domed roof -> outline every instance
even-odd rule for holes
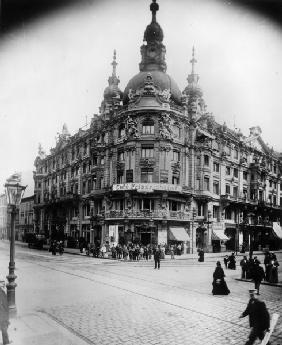
[[[118,85],[114,84],[110,84],[112,85],[107,86],[104,91],[104,99],[109,100],[113,98],[115,98],[119,96],[122,100],[122,95],[123,95],[122,91],[119,89]]]
[[[135,91],[144,87],[144,82],[149,72],[152,77],[153,84],[161,91],[165,90],[169,90],[171,94],[171,99],[177,104],[181,104],[181,92],[178,87],[176,83],[169,75],[164,72],[156,70],[149,71],[143,71],[134,76],[128,83],[126,87],[124,92],[123,99],[124,104],[127,104],[129,99],[128,96],[129,90]]]

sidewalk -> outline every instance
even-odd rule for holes
[[[84,345],[88,343],[79,337],[70,330],[66,329],[57,322],[56,322],[46,315],[40,312],[34,312],[34,313],[22,315],[15,318],[10,319],[10,325],[8,329],[9,338],[13,345],[60,345]]]

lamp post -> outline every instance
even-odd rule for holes
[[[192,250],[192,255],[194,251],[193,249],[194,245],[193,247],[194,230],[194,220],[196,217],[196,209],[197,208],[193,207],[192,212],[192,225],[191,234],[192,238],[191,242]]]
[[[7,179],[5,186],[7,201],[8,205],[10,209],[11,217],[10,242],[10,252],[9,273],[7,277],[8,283],[6,286],[7,288],[7,296],[10,315],[16,315],[15,293],[15,289],[17,285],[15,282],[16,276],[14,272],[15,268],[15,222],[16,208],[20,203],[25,190],[26,186],[19,185],[21,180],[20,175],[16,173]]]

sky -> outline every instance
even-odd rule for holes
[[[33,194],[32,171],[40,142],[47,154],[55,144],[55,138],[65,122],[73,136],[94,114],[98,114],[108,78],[111,74],[113,50],[117,51],[117,73],[120,78],[120,87],[123,91],[128,81],[139,72],[140,52],[145,28],[151,22],[150,0],[114,0],[90,1],[53,12],[20,26],[1,39],[0,48],[0,193],[7,177],[16,171],[23,172],[23,183],[28,185],[26,196]],[[282,81],[282,28],[266,17],[239,6],[233,5],[228,1],[210,0],[158,0],[160,8],[156,17],[164,32],[164,44],[166,48],[167,73],[174,79],[182,92],[187,84],[187,77],[191,70],[191,53],[194,44],[197,62],[195,69],[200,77],[199,83],[202,88],[208,111],[212,113],[220,124],[225,121],[230,128],[239,127],[244,135],[248,135],[250,126],[261,126],[263,140],[276,150],[282,152],[281,130],[282,126],[282,103],[281,99]]]

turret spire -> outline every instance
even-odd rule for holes
[[[197,60],[195,58],[195,48],[193,45],[192,52],[192,60],[191,58],[190,62],[192,65],[192,74],[194,74],[194,71],[195,63],[197,63]]]

